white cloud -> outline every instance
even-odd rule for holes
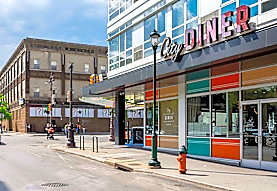
[[[4,1],[0,1],[0,17],[7,17],[11,15],[19,12],[23,12],[27,10],[34,9],[40,9],[45,8],[50,4],[50,0],[6,0]]]
[[[83,0],[84,3],[92,4],[96,5],[94,4],[107,4],[108,0]]]

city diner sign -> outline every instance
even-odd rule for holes
[[[208,20],[205,25],[203,24],[198,25],[198,29],[187,29],[185,32],[185,44],[179,44],[175,42],[173,43],[170,37],[165,38],[162,45],[161,50],[161,57],[166,59],[171,57],[171,61],[178,62],[182,59],[181,53],[184,51],[191,51],[197,47],[201,47],[207,44],[211,44],[219,41],[219,30],[218,17],[216,17],[211,20]],[[229,29],[233,24],[230,18],[234,15],[234,11],[225,12],[227,13],[222,14],[221,21],[221,27],[222,39],[234,36],[235,33],[239,33],[251,30],[250,29],[249,21],[250,19],[250,9],[247,5],[243,5],[237,8],[237,27],[233,30]],[[206,26],[206,42],[204,45],[204,34],[203,30]],[[198,41],[196,41],[196,37],[198,37]]]

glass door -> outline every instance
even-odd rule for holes
[[[262,132],[262,149],[261,153],[262,157],[261,167],[264,169],[273,170],[277,170],[277,102],[263,102],[261,103],[262,115],[261,113],[262,124],[261,128]]]
[[[241,130],[242,134],[241,135],[242,161],[242,166],[253,168],[258,168],[265,169],[273,171],[277,171],[277,100],[262,100],[264,101],[243,102],[241,106]]]
[[[259,104],[258,102],[255,102],[247,104],[242,104],[242,157],[242,165],[247,167],[256,168],[260,168],[259,153],[260,134],[259,127],[259,121],[260,123],[259,116]]]

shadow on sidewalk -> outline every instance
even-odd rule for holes
[[[195,174],[191,173],[187,173],[182,175],[198,176],[208,176],[210,175],[202,174]],[[171,170],[178,172],[178,169],[176,168],[165,168],[163,167],[160,169]]]
[[[6,184],[1,181],[0,182],[0,191],[10,191],[10,189],[5,185]]]
[[[253,174],[247,173],[238,173],[234,172],[220,171],[203,170],[197,170],[189,169],[189,171],[204,172],[209,173],[224,174],[236,175],[249,176],[254,176],[269,177],[275,177],[273,178],[277,177],[277,175],[267,175],[255,174],[251,173]]]

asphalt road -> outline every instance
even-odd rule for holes
[[[181,190],[189,190],[196,191],[209,189],[185,182],[141,173],[125,172],[104,164],[69,154],[55,151],[49,149],[48,145],[55,142],[65,142],[64,137],[56,137],[57,140],[53,141],[46,140],[45,136],[18,135],[2,136],[2,141],[4,144],[0,145],[0,191],[49,191],[85,191],[104,190],[121,191],[128,190],[132,191],[155,190],[164,191],[172,190],[176,191]]]

